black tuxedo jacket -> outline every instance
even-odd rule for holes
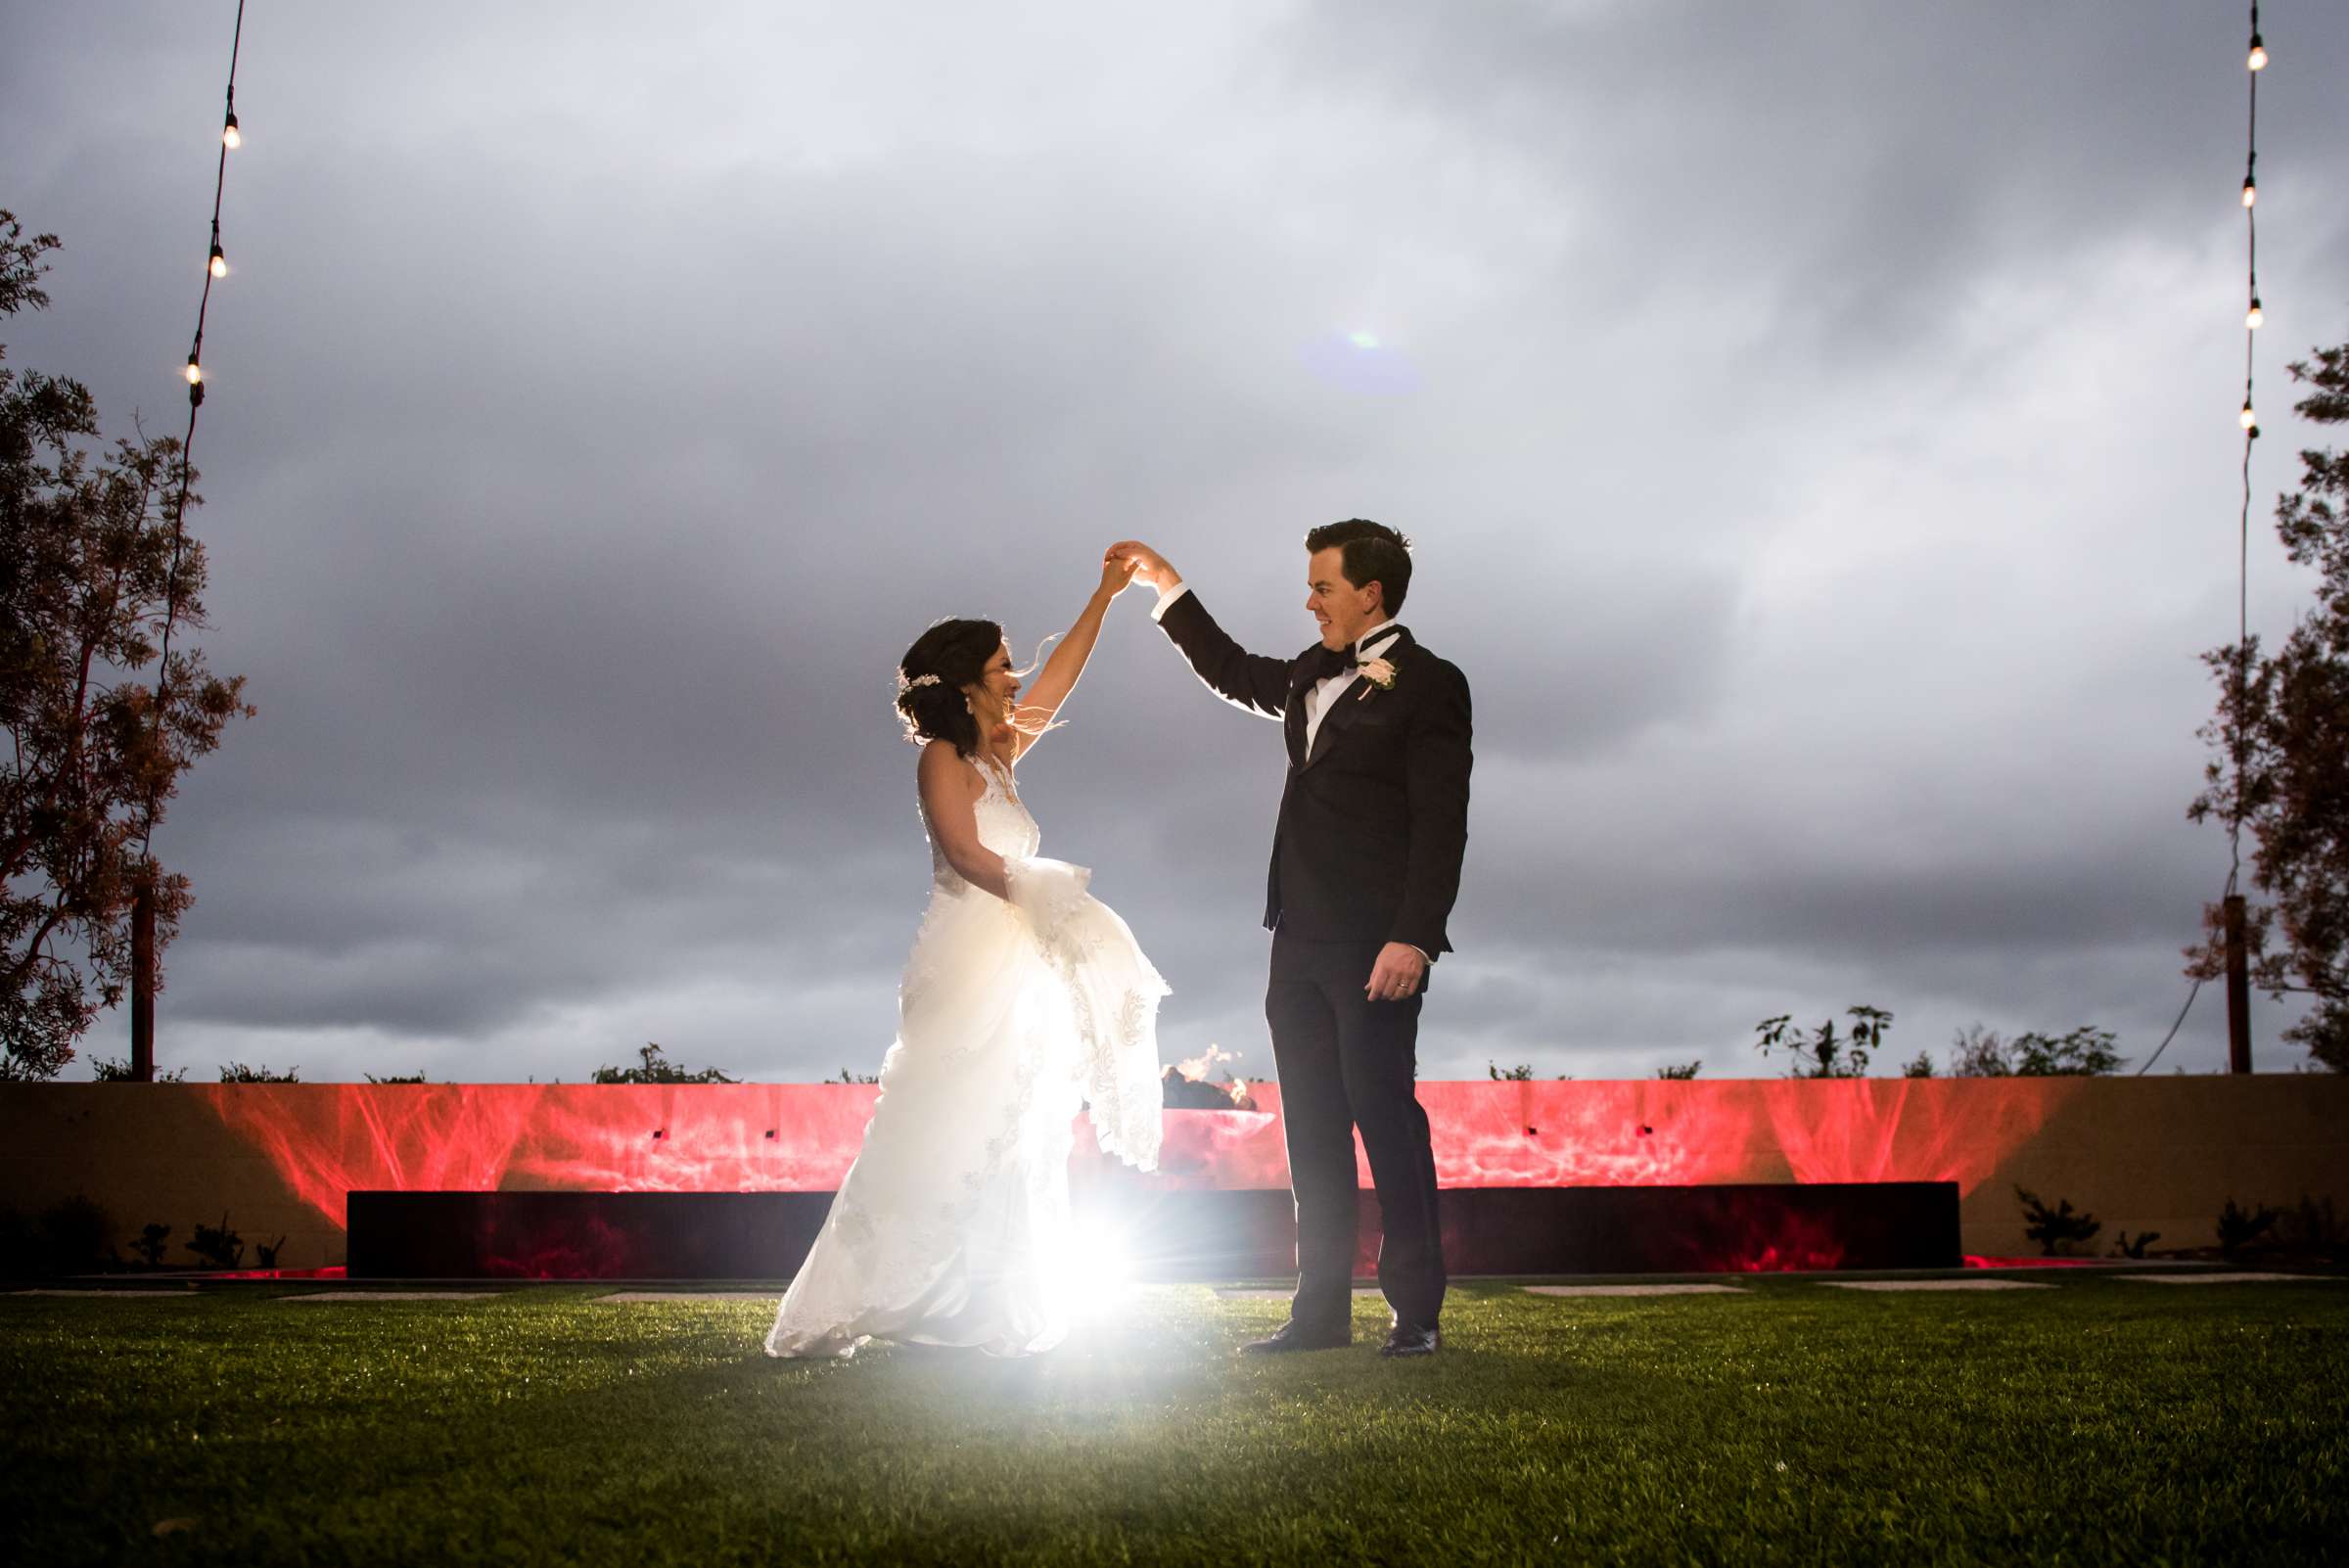
[[[1424,649],[1402,627],[1384,654],[1397,672],[1392,690],[1361,681],[1337,689],[1308,754],[1306,705],[1316,678],[1311,671],[1313,648],[1289,661],[1248,653],[1218,625],[1192,591],[1169,606],[1160,623],[1207,686],[1239,707],[1283,722],[1290,761],[1270,862],[1265,925],[1310,940],[1372,940],[1407,943],[1434,958],[1450,948],[1445,926],[1456,897],[1464,849],[1472,758],[1470,693],[1459,669]]]

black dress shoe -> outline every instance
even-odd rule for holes
[[[1332,1330],[1312,1330],[1292,1319],[1268,1337],[1244,1344],[1240,1347],[1240,1354],[1267,1354],[1344,1348],[1352,1343],[1351,1326],[1342,1326]]]
[[[1379,1354],[1386,1358],[1423,1356],[1435,1354],[1441,1346],[1440,1329],[1435,1325],[1417,1325],[1398,1323],[1391,1331]]]

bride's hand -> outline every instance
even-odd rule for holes
[[[1134,579],[1147,583],[1164,593],[1182,581],[1180,576],[1162,555],[1140,541],[1127,540],[1111,546],[1105,557],[1105,563],[1123,561],[1129,564]]]
[[[1113,552],[1104,558],[1100,591],[1112,597],[1131,586],[1137,576],[1137,563],[1130,558],[1119,556]]]

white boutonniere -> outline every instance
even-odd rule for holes
[[[1359,661],[1357,668],[1359,672],[1367,684],[1360,698],[1366,699],[1372,687],[1381,690],[1392,690],[1397,683],[1398,675],[1394,665],[1383,657]]]

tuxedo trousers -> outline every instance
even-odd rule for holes
[[[1422,1327],[1437,1324],[1447,1283],[1441,1244],[1437,1180],[1427,1117],[1415,1097],[1415,1042],[1423,992],[1396,1001],[1371,1001],[1364,991],[1384,941],[1310,941],[1282,929],[1275,930],[1267,998],[1297,1223],[1299,1283],[1291,1317],[1313,1332],[1335,1331],[1349,1323],[1358,1216],[1355,1131],[1359,1129],[1381,1210],[1378,1282],[1398,1320]]]

